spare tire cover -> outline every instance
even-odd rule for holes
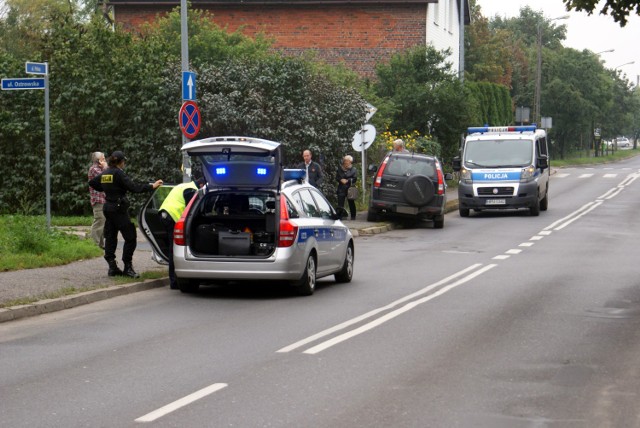
[[[416,175],[408,178],[403,187],[403,194],[405,199],[409,204],[417,206],[423,206],[428,204],[434,197],[435,187],[431,179],[423,175]]]

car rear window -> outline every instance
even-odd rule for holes
[[[402,176],[421,175],[430,177],[435,175],[436,171],[434,163],[431,160],[422,158],[405,158],[391,157],[385,169],[385,174]]]

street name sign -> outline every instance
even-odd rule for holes
[[[4,78],[1,80],[2,90],[22,90],[41,89],[45,89],[45,78]]]
[[[25,62],[25,70],[27,74],[46,75],[48,74],[48,68],[47,63],[46,63]]]

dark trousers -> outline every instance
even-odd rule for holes
[[[104,229],[105,247],[105,251],[104,258],[109,262],[116,260],[117,237],[119,231],[125,240],[123,249],[122,260],[126,265],[131,265],[133,255],[137,245],[137,236],[135,227],[129,217],[128,213],[124,212],[114,212],[104,211],[106,221]]]
[[[165,230],[165,242],[167,247],[166,251],[166,255],[168,259],[169,267],[169,274],[170,284],[171,288],[177,288],[177,283],[175,273],[175,268],[173,256],[173,237],[175,222],[170,215],[163,210],[159,214]]]
[[[347,199],[349,207],[350,212],[351,220],[355,220],[356,216],[356,205],[354,200],[349,200],[346,198],[346,194],[337,193],[338,201],[338,206],[340,207],[344,207],[344,203],[345,199]]]

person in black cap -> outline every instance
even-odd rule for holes
[[[162,185],[163,180],[157,180],[153,184],[143,183],[134,183],[123,171],[126,158],[122,151],[115,151],[108,159],[108,168],[88,182],[91,188],[104,192],[106,201],[103,207],[103,211],[106,219],[104,231],[105,243],[105,252],[104,257],[109,266],[108,275],[113,276],[125,275],[134,278],[140,277],[133,268],[132,261],[137,242],[137,236],[135,227],[130,219],[128,211],[129,203],[126,197],[127,191],[137,193],[150,192]],[[119,231],[125,240],[122,257],[124,264],[124,270],[120,270],[117,264],[115,252],[117,247],[117,237]]]

